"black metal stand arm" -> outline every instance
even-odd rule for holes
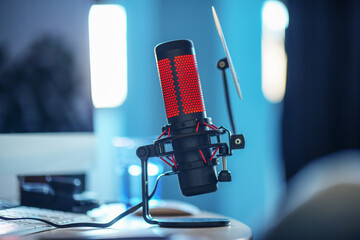
[[[228,87],[226,73],[226,69],[230,67],[226,58],[225,58],[218,60],[217,67],[221,70],[222,74],[222,77],[224,86],[225,96],[229,118],[233,133],[236,134],[236,130],[235,123],[234,123],[232,111]]]
[[[143,208],[142,213],[143,211],[143,217],[146,222],[150,224],[159,224],[158,220],[152,218],[149,211],[149,200],[150,200],[148,184],[148,161],[149,157],[151,157],[155,156],[156,152],[156,150],[155,145],[145,145],[147,146],[142,146],[137,149],[137,155],[140,159],[141,161],[142,175],[141,173],[142,191],[142,198]]]

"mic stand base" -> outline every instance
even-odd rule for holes
[[[229,226],[230,224],[230,219],[224,218],[171,218],[167,219],[161,219],[158,224],[160,227],[173,228],[194,228],[213,227],[218,227]]]
[[[172,228],[193,228],[216,227],[221,227],[230,225],[230,219],[226,218],[177,218],[159,219],[155,219],[150,215],[149,204],[150,199],[148,187],[148,158],[156,156],[155,145],[145,145],[147,146],[142,146],[137,149],[137,155],[141,161],[142,175],[141,173],[142,191],[142,200],[143,204],[142,209],[143,213],[143,217],[146,222],[150,224],[155,224],[161,227]]]

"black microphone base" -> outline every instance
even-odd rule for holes
[[[231,221],[229,220],[231,219],[223,218],[175,218],[171,219],[164,219],[158,220],[158,224],[160,227],[171,228],[193,228],[212,227],[218,227],[229,226]]]

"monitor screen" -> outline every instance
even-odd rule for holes
[[[93,130],[93,108],[91,100],[89,65],[88,14],[91,3],[84,1],[50,1],[37,0],[33,1],[16,0],[0,2],[0,133],[59,132],[88,132]]]
[[[95,161],[95,138],[93,132],[93,107],[91,99],[89,51],[88,18],[91,1],[70,1],[56,0],[52,1],[38,0],[30,1],[24,0],[0,1],[0,153],[0,198],[12,199],[17,198],[17,175],[74,174],[87,171]]]

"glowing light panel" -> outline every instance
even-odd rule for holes
[[[285,50],[285,30],[289,23],[289,15],[286,7],[282,2],[271,0],[264,3],[262,14],[262,90],[265,97],[269,102],[276,103],[281,102],[284,97],[286,88],[287,56]]]
[[[91,85],[92,100],[95,107],[97,108],[118,107],[124,102],[127,96],[127,60],[126,19],[126,13],[124,8],[119,5],[106,4],[102,5],[100,4],[91,6],[89,13],[89,33],[90,55]]]
[[[272,1],[266,1],[263,6],[262,15],[263,23],[265,27],[270,29],[274,31],[282,31],[288,27],[289,20],[289,16],[288,11],[286,7],[282,2],[278,1],[270,0]]]

